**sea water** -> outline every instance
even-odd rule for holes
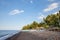
[[[10,37],[19,32],[19,30],[0,30],[0,40],[4,40],[8,38],[9,37]]]

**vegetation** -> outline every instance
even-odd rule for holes
[[[36,29],[37,26],[38,28],[38,24],[35,20],[33,23],[29,25],[29,24],[23,27],[23,30],[28,29]]]
[[[43,27],[47,29],[47,28],[52,27],[56,27],[60,28],[60,10],[59,13],[48,15],[45,19],[44,17],[43,22],[39,23],[35,21],[34,22],[23,27],[23,30],[32,29],[40,29],[40,27]]]

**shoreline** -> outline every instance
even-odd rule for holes
[[[9,38],[15,35],[21,31],[18,31],[18,32],[7,34],[3,36],[0,37],[0,40],[4,40]]]
[[[16,34],[11,37],[10,37],[5,40],[60,40],[60,31],[59,33],[50,31],[41,31],[43,32],[37,31],[20,31],[20,32]]]

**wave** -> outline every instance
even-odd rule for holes
[[[4,40],[18,33],[17,31],[16,33],[10,34],[2,35],[0,38],[0,40]]]
[[[5,36],[9,34],[4,34],[6,35],[0,35],[0,38]]]

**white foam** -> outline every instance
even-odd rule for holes
[[[0,40],[4,40],[16,34],[17,33],[18,33],[17,31],[16,33],[10,34],[7,35],[0,38]]]

